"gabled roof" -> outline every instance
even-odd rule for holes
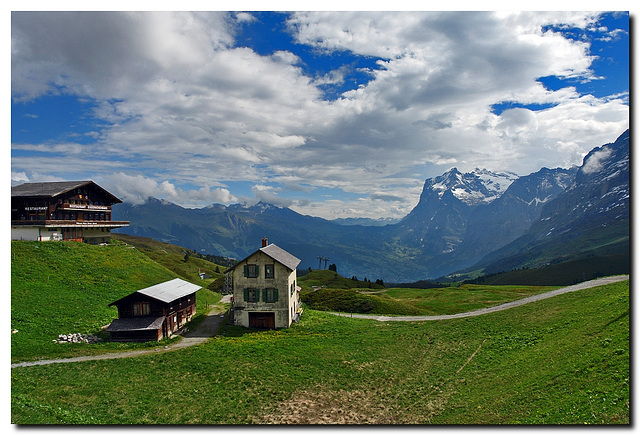
[[[185,281],[179,278],[177,278],[138,291],[137,293],[159,300],[166,303],[169,303],[175,300],[193,293],[200,289],[201,286]]]
[[[285,266],[291,270],[295,270],[297,266],[301,261],[301,260],[274,244],[269,244],[268,246],[264,247],[259,250],[267,255]]]
[[[301,261],[301,260],[289,253],[283,249],[272,243],[267,246],[260,249],[254,252],[239,262],[234,266],[228,269],[225,273],[235,269],[239,265],[255,254],[261,252],[293,271]]]
[[[78,188],[90,185],[100,191],[107,196],[115,203],[123,202],[91,180],[86,180],[84,181],[43,182],[31,183],[25,183],[11,188],[11,197],[54,197]]]
[[[132,294],[138,293],[165,303],[170,303],[178,299],[188,295],[194,293],[202,287],[200,286],[178,278],[139,290],[133,293]],[[109,304],[109,306],[116,305],[121,301],[131,296],[131,294],[127,296]]]

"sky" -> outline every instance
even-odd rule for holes
[[[402,218],[417,204],[424,182],[454,167],[465,173],[477,168],[527,175],[542,168],[579,166],[590,149],[613,141],[629,127],[629,12],[435,11],[354,11],[254,12],[101,12],[11,12],[11,186],[27,182],[91,179],[127,203],[141,203],[151,196],[189,207],[262,201],[328,219],[353,217]]]

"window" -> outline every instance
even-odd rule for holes
[[[139,303],[135,303],[132,305],[133,311],[133,315],[136,316],[142,316],[149,315],[150,313],[150,304],[147,302],[141,302]]]
[[[274,270],[275,266],[273,265],[265,265],[265,278],[274,278]]]
[[[244,298],[246,302],[259,302],[259,290],[255,288],[245,288],[244,291]]]
[[[250,278],[257,278],[259,275],[259,266],[254,264],[244,265],[244,276]]]
[[[264,289],[263,290],[263,298],[264,302],[266,302],[273,303],[278,301],[278,289],[276,288],[266,288]]]

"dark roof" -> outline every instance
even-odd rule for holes
[[[130,297],[134,294],[140,294],[160,301],[164,303],[169,303],[180,298],[194,293],[202,287],[200,286],[178,278],[142,289],[109,304],[109,306],[117,305],[120,302]]]
[[[297,266],[301,261],[301,260],[274,244],[269,244],[269,245],[258,250],[248,256],[239,262],[234,266],[228,269],[224,272],[226,273],[234,269],[250,257],[258,252],[262,252],[291,270],[295,270]]]
[[[106,195],[109,196],[114,203],[120,203],[122,201],[101,187],[91,180],[87,180],[83,181],[44,182],[30,183],[25,183],[11,188],[11,197],[54,197],[78,188],[91,185],[101,191]]]
[[[135,317],[114,319],[105,330],[109,332],[134,331],[153,330],[157,330],[161,327],[164,320],[163,316],[158,317]]]

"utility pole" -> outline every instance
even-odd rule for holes
[[[327,266],[327,262],[331,260],[330,259],[323,256],[318,256],[317,258],[319,261],[319,269],[322,269],[322,264],[323,260],[325,262],[324,266],[325,270]]]
[[[324,267],[326,270],[327,266],[327,261],[329,261],[330,260],[326,257],[321,256],[323,255],[318,255],[318,269],[322,269],[322,263],[324,260]]]

